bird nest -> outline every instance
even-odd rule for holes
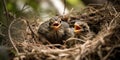
[[[41,42],[39,40],[37,33],[38,28],[40,23],[36,22],[37,20],[30,22],[26,21],[29,19],[24,19],[22,18],[16,19],[13,21],[11,23],[9,27],[9,33],[10,43],[5,44],[7,45],[11,45],[12,42],[12,46],[11,47],[14,52],[14,57],[11,59],[17,60],[21,59],[26,60],[113,60],[117,58],[119,58],[120,54],[119,50],[120,44],[120,13],[110,4],[106,4],[104,5],[92,5],[87,7],[81,11],[79,12],[74,12],[77,14],[72,14],[72,11],[69,15],[65,15],[62,17],[69,18],[70,20],[74,19],[78,19],[86,22],[90,28],[90,32],[91,31],[95,33],[95,36],[91,39],[87,39],[90,37],[86,37],[83,41],[85,42],[81,43],[78,42],[82,40],[78,38],[71,38],[67,39],[63,45],[59,44],[50,44],[50,43],[45,45]],[[68,43],[70,44],[67,44]]]

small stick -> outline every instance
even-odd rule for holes
[[[10,24],[8,28],[8,36],[11,43],[16,51],[17,54],[19,54],[19,52],[15,44],[12,39],[10,29],[12,25],[16,20],[13,20]]]
[[[37,43],[37,39],[35,38],[38,37],[34,32],[30,26],[29,22],[26,20],[25,20],[27,24],[27,25],[29,28],[32,34],[32,38],[33,37],[35,41],[32,42]],[[36,37],[35,37],[35,36],[36,36]]]
[[[66,0],[64,0],[64,7],[63,16],[65,14],[66,2]]]
[[[8,11],[6,5],[6,1],[5,0],[1,0],[3,1],[3,5],[5,12],[7,22],[7,26],[8,26],[8,22],[9,18]]]

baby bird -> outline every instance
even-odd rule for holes
[[[95,33],[91,32],[89,27],[87,23],[83,21],[76,21],[74,25],[74,35],[75,33],[74,37],[77,38],[79,38],[85,40],[89,39],[89,41],[92,37],[93,39],[94,34]]]
[[[45,39],[48,40],[50,43],[52,43],[52,44],[63,44],[63,41],[71,37],[72,36],[74,35],[71,33],[68,23],[64,22],[64,21],[61,21],[61,18],[57,16],[56,16],[50,19],[51,19],[43,23],[39,26],[38,33],[39,35],[42,35],[42,37],[41,37],[42,39],[41,40],[44,41]],[[43,38],[44,37],[44,38]],[[43,40],[44,39],[44,40]]]

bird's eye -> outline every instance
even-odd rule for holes
[[[49,22],[49,26],[50,25],[53,23]]]
[[[50,25],[54,22],[53,19],[50,19],[49,25]]]
[[[54,20],[52,19],[50,19],[50,22],[54,22]]]
[[[61,21],[60,22],[61,24]]]
[[[87,28],[85,27],[87,26],[83,26],[83,29]]]

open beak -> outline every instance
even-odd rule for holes
[[[77,24],[75,24],[74,27],[74,32],[76,33],[80,33],[81,31],[81,27]]]
[[[54,30],[58,30],[60,28],[61,24],[59,22],[55,21],[52,26]]]

